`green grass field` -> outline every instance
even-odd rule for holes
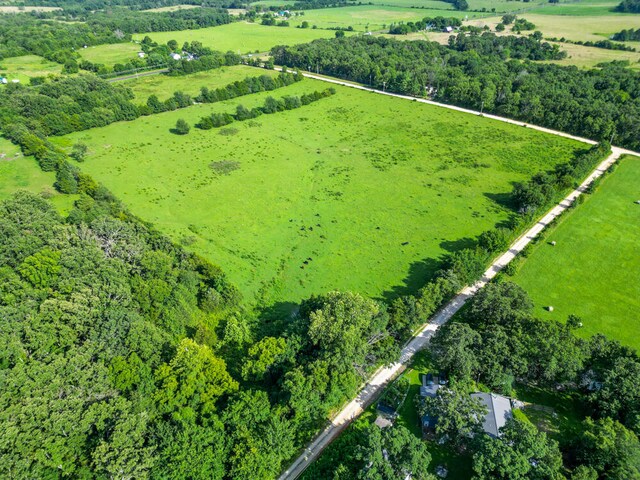
[[[237,80],[241,80],[249,76],[256,76],[264,74],[275,75],[279,72],[241,65],[236,65],[183,76],[173,76],[161,75],[149,76],[123,81],[118,84],[132,88],[135,95],[135,102],[145,103],[149,96],[154,94],[163,100],[172,96],[175,91],[182,91],[196,97],[202,87],[215,88],[224,86]]]
[[[233,111],[239,102],[250,108],[262,102],[268,92],[213,105],[201,105],[71,135],[58,140],[67,147],[79,140],[88,143],[91,152],[81,168],[102,182],[137,213],[174,238],[221,265],[250,300],[257,295],[265,302],[296,302],[309,295],[335,289],[359,291],[374,296],[414,291],[432,274],[442,253],[467,245],[469,240],[509,215],[492,197],[509,192],[512,183],[568,158],[579,143],[506,124],[430,106],[339,87],[337,95],[300,109],[233,124],[230,129],[203,131],[194,129],[185,137],[168,133],[179,117],[194,125],[201,116],[216,111]],[[308,80],[269,94],[279,96],[326,88],[326,82]],[[209,164],[225,160],[239,162],[239,168],[228,175],[215,174]]]
[[[62,70],[62,65],[45,59],[42,57],[34,55],[27,55],[25,56],[5,58],[0,60],[0,76],[6,76],[9,82],[16,78],[23,83],[29,84],[29,79],[33,77],[44,76],[51,74],[60,74]]]
[[[62,213],[69,212],[77,196],[63,195],[56,193],[53,187],[56,175],[52,172],[43,172],[33,157],[24,157],[21,153],[19,148],[4,138],[0,138],[0,200],[4,200],[19,190],[26,190],[35,193],[42,194],[51,200],[58,210]]]
[[[144,34],[137,34],[133,36],[135,40],[141,40],[147,35],[159,43],[165,43],[174,38],[180,45],[186,41],[200,41],[206,46],[218,51],[230,51],[244,53],[269,51],[274,45],[285,44],[289,45],[308,42],[318,38],[329,38],[335,35],[333,31],[317,29],[301,29],[290,27],[263,26],[257,23],[238,22],[230,24],[202,29],[164,32],[155,32]]]
[[[514,278],[531,296],[536,306],[536,315],[542,318],[565,321],[569,314],[576,314],[583,319],[584,326],[579,332],[586,336],[600,332],[640,350],[640,256],[637,251],[640,240],[640,205],[633,203],[640,198],[640,158],[628,157],[623,159],[614,173],[605,178],[596,192],[586,198],[585,203],[563,217],[559,224],[549,231],[545,241],[537,244]],[[554,306],[554,312],[548,312],[544,307]],[[547,243],[553,240],[557,242],[555,247]]]
[[[596,16],[621,15],[613,10],[621,2],[618,0],[580,0],[574,1],[563,2],[556,4],[545,4],[537,8],[531,10],[532,13],[538,13],[548,15],[581,16]],[[624,14],[627,16],[633,16],[633,14]]]
[[[362,32],[369,30],[376,31],[388,28],[391,23],[416,21],[428,16],[439,16],[439,15],[463,18],[467,15],[471,16],[475,14],[450,10],[432,10],[373,5],[363,5],[350,7],[329,8],[305,11],[303,16],[295,16],[289,21],[293,27],[299,25],[306,20],[311,26],[316,25],[320,28],[353,27],[355,31]]]
[[[117,63],[125,63],[130,60],[137,58],[137,54],[140,50],[140,45],[132,42],[125,43],[109,44],[96,46],[92,46],[85,49],[80,49],[79,52],[81,58],[97,64],[103,64],[109,66],[111,66]]]

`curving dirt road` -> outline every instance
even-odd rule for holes
[[[404,370],[418,351],[425,347],[436,330],[450,319],[476,292],[482,288],[539,234],[551,222],[565,211],[585,190],[595,179],[599,177],[623,154],[639,155],[638,153],[612,146],[612,153],[584,180],[582,184],[548,212],[532,227],[514,242],[508,250],[495,260],[476,284],[465,288],[432,317],[427,324],[402,349],[400,358],[394,363],[375,372],[355,398],[340,411],[323,431],[319,433],[287,470],[280,476],[278,480],[292,480],[297,478],[320,454],[325,447],[332,441],[358,416],[364,411],[381,392],[388,383]],[[403,95],[380,91],[367,87],[311,74],[304,73],[304,76],[331,83],[410,100],[481,116],[480,112]],[[497,116],[484,114],[485,117],[569,138],[594,145],[595,141],[578,137],[565,133]]]

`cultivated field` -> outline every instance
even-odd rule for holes
[[[250,108],[263,102],[266,93],[212,105],[201,105],[76,134],[58,140],[69,146],[78,140],[89,144],[91,154],[81,168],[103,183],[136,212],[174,238],[221,265],[249,299],[257,295],[264,301],[297,301],[311,294],[337,289],[359,291],[373,296],[412,291],[421,286],[437,266],[440,254],[466,246],[469,240],[509,216],[497,201],[510,190],[512,183],[566,159],[581,145],[563,138],[447,110],[337,86],[337,95],[300,109],[236,123],[227,128],[202,131],[193,128],[189,135],[179,137],[168,132],[180,117],[193,125],[199,118],[214,111],[233,111],[239,102]],[[306,80],[270,95],[298,94],[328,87],[324,82]],[[214,172],[215,162],[225,162],[239,168],[226,175]]]
[[[597,191],[586,199],[585,203],[563,217],[560,223],[547,234],[546,241],[538,244],[523,264],[514,279],[530,294],[536,305],[536,316],[564,321],[569,314],[576,314],[583,319],[584,327],[579,331],[586,336],[600,332],[640,350],[640,257],[638,253],[638,242],[640,238],[640,206],[634,203],[640,196],[638,181],[640,177],[640,157],[625,157],[615,171],[604,179]],[[554,307],[553,313],[544,309],[550,305]],[[556,247],[546,242],[557,241]]]
[[[140,50],[140,45],[132,42],[125,43],[109,44],[88,47],[88,48],[79,50],[79,53],[83,59],[87,60],[93,63],[102,64],[109,66],[111,66],[117,63],[124,63],[135,58]]]
[[[16,78],[23,83],[29,83],[29,78],[40,76],[45,76],[49,74],[60,74],[62,70],[62,65],[45,59],[36,55],[28,55],[24,56],[7,58],[0,60],[0,75],[6,76],[9,82]]]
[[[77,196],[57,194],[53,186],[56,175],[52,172],[43,172],[33,157],[24,157],[19,148],[4,138],[0,138],[0,200],[4,200],[19,190],[27,190],[31,192],[43,194],[51,200],[62,213],[69,212]]]
[[[241,53],[260,52],[266,52],[276,45],[283,44],[289,45],[308,42],[318,38],[329,38],[335,35],[333,31],[317,29],[301,29],[289,27],[264,26],[257,23],[237,22],[230,24],[202,29],[164,32],[155,32],[144,34],[138,34],[133,36],[135,40],[141,40],[147,35],[159,43],[165,43],[172,39],[181,44],[186,41],[200,41],[206,46],[219,51],[232,51]]]
[[[129,87],[133,90],[136,102],[144,103],[150,95],[155,94],[162,100],[171,97],[175,91],[182,91],[193,96],[197,95],[202,87],[216,88],[243,79],[248,76],[254,76],[259,74],[278,75],[275,70],[262,70],[242,65],[236,65],[193,74],[184,76],[175,76],[159,75],[142,77],[135,79],[123,81],[119,84]]]

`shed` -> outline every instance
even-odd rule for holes
[[[483,421],[483,431],[493,438],[498,438],[500,428],[506,424],[507,420],[512,417],[512,409],[510,400],[503,396],[492,393],[472,393],[470,397],[479,399],[487,408],[488,412]]]
[[[444,31],[447,33],[449,33],[453,32],[453,27],[449,26],[445,27]]]
[[[172,55],[171,53],[171,58],[174,60],[179,60],[181,59],[181,55],[177,53],[173,53]]]
[[[144,58],[146,55],[146,53],[141,51],[137,53],[138,57],[140,58]]]

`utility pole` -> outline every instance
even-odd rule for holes
[[[616,134],[615,135],[615,131],[614,131],[611,136],[610,143],[611,146],[613,144],[613,140]]]
[[[481,104],[480,115],[484,114],[483,113],[484,101],[482,101]]]
[[[386,85],[386,81],[383,81],[383,92],[385,91]]]

